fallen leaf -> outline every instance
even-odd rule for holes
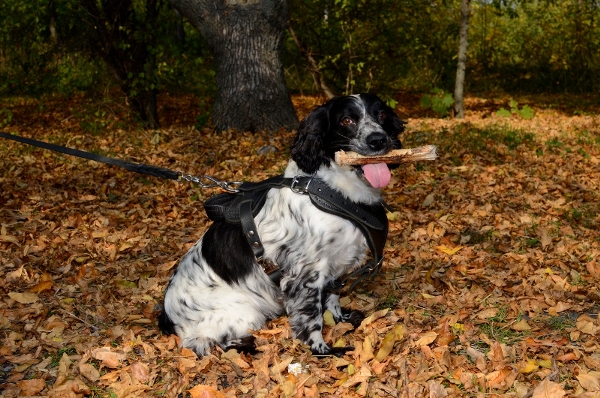
[[[375,359],[381,363],[389,354],[392,350],[396,342],[402,340],[404,332],[402,324],[397,324],[392,331],[388,332],[382,341],[381,345],[376,355]]]
[[[28,380],[22,380],[17,383],[17,385],[21,390],[21,396],[32,396],[36,395],[43,390],[46,386],[46,381],[43,379],[30,379]]]
[[[43,291],[52,289],[53,283],[51,280],[47,280],[41,282],[29,289],[30,292],[34,293],[38,293],[43,292]]]
[[[18,238],[14,237],[16,236],[8,235],[0,235],[0,242],[4,242],[13,243],[19,246],[19,243]]]
[[[539,366],[536,360],[532,359],[528,359],[526,363],[522,367],[518,368],[521,373],[530,373],[539,369]]]
[[[587,373],[581,373],[578,375],[576,377],[582,387],[588,391],[600,391],[600,371],[591,371]]]
[[[215,388],[208,385],[197,385],[192,388],[188,392],[192,398],[226,398],[226,395],[219,391]]]
[[[9,292],[8,295],[10,298],[20,303],[21,304],[31,304],[36,302],[39,300],[39,296],[37,294],[31,293],[30,293]]]
[[[53,388],[56,388],[64,384],[68,379],[68,375],[69,369],[71,365],[71,361],[66,353],[63,354],[59,362],[58,370],[57,374]]]
[[[323,321],[324,325],[329,326],[333,326],[336,324],[332,312],[328,310],[324,310],[326,311],[323,314]]]
[[[448,394],[444,386],[438,382],[434,380],[430,380],[428,383],[429,391],[429,397],[431,398],[444,397],[448,396]]]
[[[531,326],[529,325],[525,319],[521,319],[520,321],[512,325],[511,329],[518,331],[522,331],[531,330]]]
[[[577,319],[576,324],[577,329],[583,333],[591,335],[595,335],[598,331],[599,328],[596,326],[593,318],[586,314],[585,314],[583,315],[582,315]]]
[[[435,249],[443,253],[447,254],[451,256],[455,254],[463,248],[463,246],[458,246],[451,248],[444,245],[439,245],[441,246],[436,246]]]
[[[364,319],[358,329],[359,330],[365,329],[364,328],[364,327],[369,325],[376,320],[380,318],[385,316],[389,311],[391,309],[387,308],[377,311],[376,311]]]
[[[102,347],[92,351],[92,356],[96,359],[102,361],[102,365],[111,368],[117,368],[122,360],[126,360],[126,355],[124,354],[111,351],[110,347]]]
[[[87,379],[93,382],[97,381],[100,377],[100,372],[92,365],[88,363],[84,363],[79,365],[79,373]]]
[[[532,394],[532,398],[560,398],[566,395],[566,392],[560,384],[547,380],[549,379],[544,379],[537,385]]]
[[[140,362],[135,362],[131,364],[130,368],[132,372],[133,377],[139,381],[141,383],[147,383],[150,379],[150,374],[148,368],[148,366]]]
[[[438,334],[438,333],[432,331],[422,334],[421,336],[415,343],[415,345],[419,346],[428,345],[432,343],[437,338]]]

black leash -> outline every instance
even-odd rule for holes
[[[262,257],[263,249],[254,224],[253,204],[255,214],[260,210],[269,189],[286,187],[299,194],[310,194],[312,202],[321,210],[350,220],[361,229],[366,238],[374,259],[338,280],[330,282],[326,287],[327,292],[339,294],[350,278],[357,278],[350,287],[350,291],[365,278],[377,274],[383,260],[383,246],[387,237],[387,220],[383,207],[388,207],[385,202],[366,208],[362,205],[355,204],[348,211],[345,199],[319,180],[312,177],[303,177],[285,178],[277,176],[259,183],[225,182],[206,175],[197,177],[168,169],[125,161],[85,151],[0,132],[0,137],[61,153],[120,167],[133,172],[178,181],[184,180],[197,183],[204,188],[219,187],[231,193],[238,193],[242,196],[229,196],[225,194],[214,196],[205,202],[205,209],[209,217],[214,220],[226,219],[230,222],[241,222],[244,232],[257,259]],[[264,270],[276,284],[282,275],[276,266],[270,271]],[[228,206],[234,197],[244,199],[244,194],[250,197],[250,201],[238,200],[237,206]],[[263,191],[257,198],[253,191]],[[209,183],[201,182],[208,179]],[[227,213],[233,210],[233,214]],[[325,195],[329,198],[324,200]]]
[[[219,187],[230,192],[237,192],[236,186],[241,184],[241,182],[228,182],[220,181],[210,176],[205,175],[200,177],[185,174],[181,172],[149,165],[130,162],[76,149],[27,138],[0,132],[0,137],[61,153],[120,167],[132,172],[178,181],[184,180],[200,184],[204,188],[208,188]],[[201,181],[206,180],[210,181],[208,184]]]

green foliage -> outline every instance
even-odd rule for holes
[[[422,108],[428,108],[432,109],[435,113],[442,117],[448,116],[451,108],[454,103],[454,99],[450,93],[446,93],[444,90],[437,88],[433,89],[431,94],[424,95],[421,99],[420,104]]]
[[[510,100],[509,103],[510,111],[502,107],[495,113],[499,116],[504,117],[509,117],[514,114],[514,115],[518,115],[525,120],[531,120],[534,116],[534,112],[532,108],[527,105],[525,105],[519,110],[518,102],[514,100]]]
[[[414,0],[399,2],[392,0],[301,0],[292,2],[291,23],[296,33],[316,61],[327,85],[337,94],[368,91],[380,93],[389,93],[400,88],[423,90],[432,85],[448,88],[452,87],[456,61],[452,59],[457,49],[458,22],[454,13],[458,6],[458,1],[434,0],[425,2]],[[286,42],[284,63],[290,67],[287,71],[290,77],[291,88],[297,90],[314,90],[312,77],[308,72],[310,67],[290,37]]]
[[[11,122],[13,118],[13,114],[11,110],[6,108],[0,108],[0,128],[2,128],[6,126]]]

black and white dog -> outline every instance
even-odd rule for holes
[[[193,350],[199,355],[206,355],[212,346],[217,345],[225,349],[234,348],[244,351],[254,351],[254,338],[249,331],[260,329],[268,320],[287,313],[294,336],[310,347],[314,354],[341,355],[352,347],[332,348],[326,344],[322,335],[323,321],[322,314],[327,309],[333,313],[336,322],[344,321],[359,325],[363,317],[361,312],[341,309],[338,295],[327,291],[325,286],[361,265],[366,259],[368,245],[364,234],[353,222],[318,209],[307,196],[286,188],[269,190],[263,207],[254,219],[264,250],[263,258],[277,265],[281,273],[280,284],[275,284],[258,263],[240,226],[221,221],[215,222],[181,260],[165,292],[164,310],[159,318],[160,328],[167,333],[176,333],[181,339],[182,345]],[[389,183],[391,174],[386,164],[379,164],[360,167],[338,165],[332,160],[337,150],[354,151],[364,155],[379,155],[402,147],[397,135],[404,130],[404,124],[389,106],[373,94],[360,94],[334,98],[318,108],[301,122],[291,150],[292,157],[285,171],[284,177],[315,176],[352,203],[369,205],[381,202],[380,189]]]

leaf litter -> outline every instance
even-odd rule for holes
[[[26,395],[66,397],[101,396],[136,397],[140,396],[243,397],[391,396],[396,397],[491,396],[533,397],[596,396],[600,393],[600,361],[598,308],[600,275],[600,118],[596,109],[577,112],[535,105],[535,98],[529,102],[536,114],[532,119],[497,116],[496,111],[506,102],[469,98],[466,120],[408,118],[409,126],[402,138],[406,148],[432,143],[440,147],[440,160],[396,168],[384,198],[396,210],[389,214],[390,230],[383,272],[342,299],[344,305],[369,315],[357,329],[326,317],[324,336],[330,345],[356,347],[342,358],[314,358],[306,347],[293,338],[285,316],[271,321],[255,333],[259,353],[255,356],[216,349],[202,359],[179,345],[178,337],[161,335],[155,324],[163,291],[178,260],[209,226],[201,202],[216,192],[193,185],[148,178],[104,165],[10,142],[0,141],[0,327],[0,390],[5,398]],[[255,181],[280,173],[286,165],[292,134],[214,133],[189,127],[193,118],[190,98],[182,99],[183,114],[168,113],[169,127],[149,133],[130,127],[85,130],[74,109],[83,106],[79,97],[71,100],[48,100],[42,112],[35,99],[1,105],[14,108],[15,117],[5,131],[124,159],[228,180]],[[300,116],[305,116],[322,99],[300,95],[293,99]],[[398,99],[401,116],[418,115],[418,101]],[[278,149],[256,153],[266,146]]]

